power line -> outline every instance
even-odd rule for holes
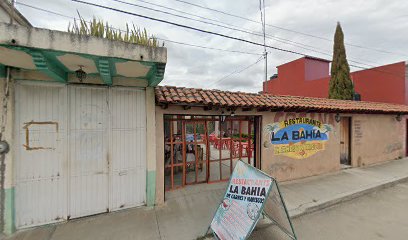
[[[142,0],[135,0],[143,3],[155,6],[173,11],[188,15],[211,21],[223,24],[227,26],[236,27],[234,28],[239,28],[238,26],[228,23],[223,22],[215,19],[209,18],[202,16],[194,14],[193,14],[183,11],[173,8],[158,4],[152,3]],[[274,35],[265,35],[272,39],[285,41],[313,48],[313,46],[308,45],[301,43],[289,40],[290,39],[281,38]],[[246,31],[251,31],[251,30],[243,28],[240,28]],[[256,32],[245,32],[248,33],[258,33]],[[262,36],[258,34],[262,34],[264,33],[259,33],[256,35],[260,36]]]
[[[265,68],[264,66],[265,76],[263,82],[268,80],[268,64],[267,62],[268,58],[266,48],[266,30],[265,26],[266,22],[265,1],[263,0],[259,0],[259,7],[261,20],[262,26],[263,36],[264,50]],[[263,2],[263,7],[262,5]]]
[[[260,24],[260,22],[248,18],[222,11],[216,9],[203,6],[198,4],[192,3],[182,0],[173,0],[175,1],[183,3],[189,5],[215,12],[232,17],[238,18],[247,21],[255,23]],[[331,39],[302,32],[282,27],[270,24],[266,24],[266,26],[267,26],[294,33],[323,40],[331,42],[333,42],[333,40]],[[407,54],[400,53],[388,51],[381,49],[372,48],[350,43],[344,43],[347,45],[358,48],[365,49],[378,52],[390,54],[404,56],[408,56]]]
[[[251,44],[254,45],[260,46],[264,46],[263,44],[248,40],[236,37],[231,36],[224,34],[216,32],[205,30],[198,28],[169,21],[152,17],[126,11],[119,9],[106,6],[93,3],[87,2],[80,0],[71,0],[71,1],[80,3],[97,7],[109,10],[118,12],[151,20],[175,26],[208,34],[226,38]],[[272,46],[268,45],[265,45],[269,48],[276,50],[304,56],[308,54],[306,54],[290,50]]]
[[[194,21],[219,27],[225,28],[226,29],[233,30],[262,37],[266,36],[270,39],[273,39],[277,41],[296,46],[295,44],[311,47],[313,48],[313,46],[308,45],[301,43],[296,42],[286,39],[270,35],[265,35],[264,32],[255,32],[251,30],[243,28],[238,27],[238,26],[227,23],[212,19],[189,13],[182,11],[177,10],[173,8],[168,8],[169,9],[179,12],[184,14],[193,16],[208,20],[217,22],[223,24],[223,25],[213,23],[195,19],[184,16],[178,15],[156,9],[151,8],[127,2],[120,0],[109,0],[111,1],[118,2],[124,4],[141,8],[146,9],[157,12],[177,17]],[[158,6],[165,8],[167,8],[167,7],[157,4],[153,4],[153,5]],[[148,4],[152,4],[153,3],[149,3],[142,0],[137,0]],[[310,50],[306,48],[305,48],[303,49]],[[294,43],[294,44],[290,44],[290,43]],[[226,26],[231,26],[229,27]]]
[[[258,53],[248,52],[236,50],[223,49],[210,47],[203,46],[187,43],[157,37],[155,37],[159,40],[172,43],[186,46],[199,48],[204,49],[220,51],[227,52],[244,54],[251,55],[257,55],[259,56],[263,54]],[[52,11],[45,9],[37,7],[27,4],[20,2],[16,2],[16,4],[30,8],[35,9],[39,11],[45,12],[59,16],[70,19],[79,20],[78,18],[66,15]],[[126,30],[121,29],[113,27],[111,28],[122,32],[126,32]],[[90,23],[90,20],[86,22]]]
[[[15,4],[27,7],[41,11],[56,15],[67,18],[72,19],[77,19],[77,18],[69,16],[59,13],[48,10],[41,8],[37,7],[27,4],[20,2],[15,2]]]
[[[169,40],[167,39],[168,40],[167,41],[182,45],[201,48],[223,51],[227,52],[240,53],[247,54],[251,54],[255,55],[257,53],[252,53],[239,51],[222,49],[213,48],[196,45],[185,43]],[[36,7],[34,6],[19,2],[16,2],[16,4],[24,6],[35,9],[41,11],[61,16],[66,18],[73,19],[77,19],[77,18],[52,11],[41,8]],[[305,54],[292,51],[288,50],[289,51],[284,51],[286,52],[293,53],[298,55],[307,56],[311,56]],[[368,68],[360,67],[362,66],[352,65],[350,63],[349,67],[350,66],[365,70]],[[375,71],[391,74],[396,75],[396,74],[390,72],[373,69]],[[123,32],[127,32],[126,31],[121,29],[112,27],[112,28]],[[268,46],[269,48],[273,48],[273,49],[277,50],[280,48],[276,48]],[[89,4],[90,3],[80,1],[80,2],[85,4]],[[124,12],[124,13],[133,15],[132,13]],[[111,10],[115,11],[115,8]],[[166,39],[161,39],[162,40],[166,40]],[[92,4],[90,5],[94,5],[96,4]],[[102,8],[106,8],[108,7],[104,7]],[[71,0],[74,1],[76,0]],[[260,55],[262,54],[257,54]]]
[[[191,30],[221,37],[234,40],[239,41],[258,46],[264,46],[263,44],[244,39],[227,35],[220,33],[210,31],[177,23],[165,20],[147,16],[135,13],[128,12],[123,10],[106,6],[93,3],[87,2],[80,0],[71,0],[71,1],[80,3],[97,7],[126,14],[159,22],[164,23],[175,26]],[[290,50],[272,46],[268,45],[266,45],[266,47],[271,49],[280,51],[294,54],[304,56],[311,56],[303,53]],[[348,64],[350,66],[366,70],[367,68],[355,65]],[[385,72],[387,71],[382,71],[373,69],[374,71]],[[393,73],[388,72],[388,73],[392,74],[396,75]]]
[[[245,54],[250,55],[259,55],[257,56],[263,55],[263,54],[247,52],[235,50],[231,50],[215,48],[202,46],[192,44],[181,42],[156,37],[159,41],[160,40],[177,44],[194,47],[205,49],[221,51],[235,53]]]
[[[249,65],[244,67],[244,68],[236,70],[228,74],[214,82],[207,86],[208,88],[224,80],[233,75],[238,74],[252,67],[253,66],[254,66],[260,62],[263,58],[264,57],[261,57],[257,59],[256,62],[253,63]]]
[[[263,37],[265,42],[265,38],[272,39],[278,42],[285,44],[294,46],[303,49],[328,56],[333,56],[329,53],[316,50],[316,48],[312,46],[305,44],[286,39],[271,35],[266,34],[265,23],[263,23],[263,32],[255,32],[251,30],[243,28],[238,27],[234,25],[208,18],[202,17],[198,15],[192,14],[182,11],[177,10],[173,8],[169,8],[158,4],[153,4],[152,5],[173,10],[174,11],[180,12],[184,14],[202,18],[205,19],[218,22],[225,25],[217,24],[188,17],[175,14],[164,11],[127,2],[120,0],[109,0],[111,1],[120,3],[141,8],[146,9],[152,11],[159,12],[164,14],[173,16],[194,21],[227,29],[242,32],[247,34],[251,34],[256,36]],[[354,61],[357,63],[372,67],[376,67],[373,65],[367,64],[360,62]],[[152,4],[142,0],[137,0],[148,4]],[[371,62],[373,61],[363,59],[359,59],[361,60]],[[354,60],[349,60],[352,62]],[[261,17],[262,19],[262,12]]]
[[[332,55],[326,52],[319,51],[311,48],[315,47],[301,43],[296,42],[286,39],[278,37],[265,34],[268,39],[272,39],[281,43],[290,45],[294,46],[313,52],[325,55],[331,57]],[[177,44],[205,49],[213,50],[217,50],[226,52],[239,53],[253,55],[257,55],[259,54],[232,50],[220,49],[208,47],[199,46],[191,44],[179,42],[167,39],[161,39]],[[76,20],[80,19],[73,17],[54,12],[27,4],[19,2],[15,2],[17,4],[38,10],[64,17]],[[246,29],[242,30],[234,28],[231,28],[215,24],[217,26],[246,33],[251,34],[258,36],[263,36],[262,33],[251,32]],[[131,3],[124,2],[119,0],[111,0],[118,2],[134,6],[139,7],[145,8],[145,7]],[[354,63],[361,64],[372,67],[376,67],[373,65],[364,63],[356,61],[349,59],[349,61]],[[127,32],[126,31],[116,28],[115,29],[123,32]],[[235,27],[236,26],[220,22],[221,23]],[[178,17],[185,18],[184,16],[174,15]],[[156,9],[147,8],[148,9],[154,11]],[[186,18],[191,20],[195,20],[197,19]],[[199,21],[203,23],[207,23],[209,22]],[[166,8],[158,4],[153,4],[160,6]],[[360,59],[364,61],[368,61],[369,60]],[[144,2],[146,1],[140,0],[138,0]],[[306,45],[308,47],[302,47]],[[208,18],[203,17],[207,20]],[[193,15],[198,17],[198,15]],[[208,19],[213,21],[213,19]],[[184,13],[186,12],[180,11]],[[174,10],[177,11],[179,10]]]

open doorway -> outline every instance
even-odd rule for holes
[[[256,140],[258,119],[254,116],[199,116],[177,115],[165,115],[164,120],[164,138],[165,143],[164,154],[164,161],[165,191],[171,190],[194,184],[219,182],[228,180],[238,160],[241,160],[253,166],[257,167],[256,154]]]
[[[340,124],[340,163],[344,169],[351,166],[351,117],[341,117]]]

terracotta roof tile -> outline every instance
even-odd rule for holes
[[[155,90],[157,104],[176,104],[187,105],[204,106],[217,105],[223,107],[233,107],[256,108],[274,109],[278,108],[287,111],[293,110],[294,111],[319,111],[342,112],[377,113],[395,113],[408,114],[408,106],[395,104],[372,102],[359,101],[339,100],[320,98],[313,98],[309,97],[260,94],[214,90],[175,87],[169,86],[158,86]]]

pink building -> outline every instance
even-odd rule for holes
[[[322,59],[310,57],[305,57],[286,63],[277,67],[279,73],[273,76],[263,84],[263,92],[279,95],[289,95],[315,97],[324,98],[328,97],[330,74],[330,61]],[[404,62],[399,62],[370,69],[352,72],[351,77],[354,83],[356,93],[361,94],[361,100],[368,101],[383,102],[401,104],[408,104],[408,65]]]

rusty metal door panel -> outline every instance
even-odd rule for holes
[[[107,89],[103,88],[89,87],[69,86],[70,112],[70,147],[69,156],[70,160],[69,203],[69,217],[74,218],[108,211],[109,206],[108,199],[108,181],[109,176],[108,165],[108,126],[109,128]]]
[[[340,127],[340,163],[343,164],[350,165],[350,160],[351,162],[350,155],[350,120],[352,120],[348,117],[343,117],[341,118]]]
[[[145,203],[146,185],[146,121],[145,94],[144,90],[124,88],[113,88],[110,92],[110,104],[112,125],[111,160],[111,182],[110,186],[111,192],[110,196],[111,208],[113,210],[122,209],[142,205]]]
[[[22,228],[60,221],[67,219],[67,179],[68,175],[66,151],[67,141],[67,123],[66,119],[67,105],[67,90],[65,85],[53,84],[38,84],[34,85],[17,81],[15,101],[16,105],[15,111],[16,115],[15,124],[15,172],[16,194],[15,198],[16,210],[16,228]]]

